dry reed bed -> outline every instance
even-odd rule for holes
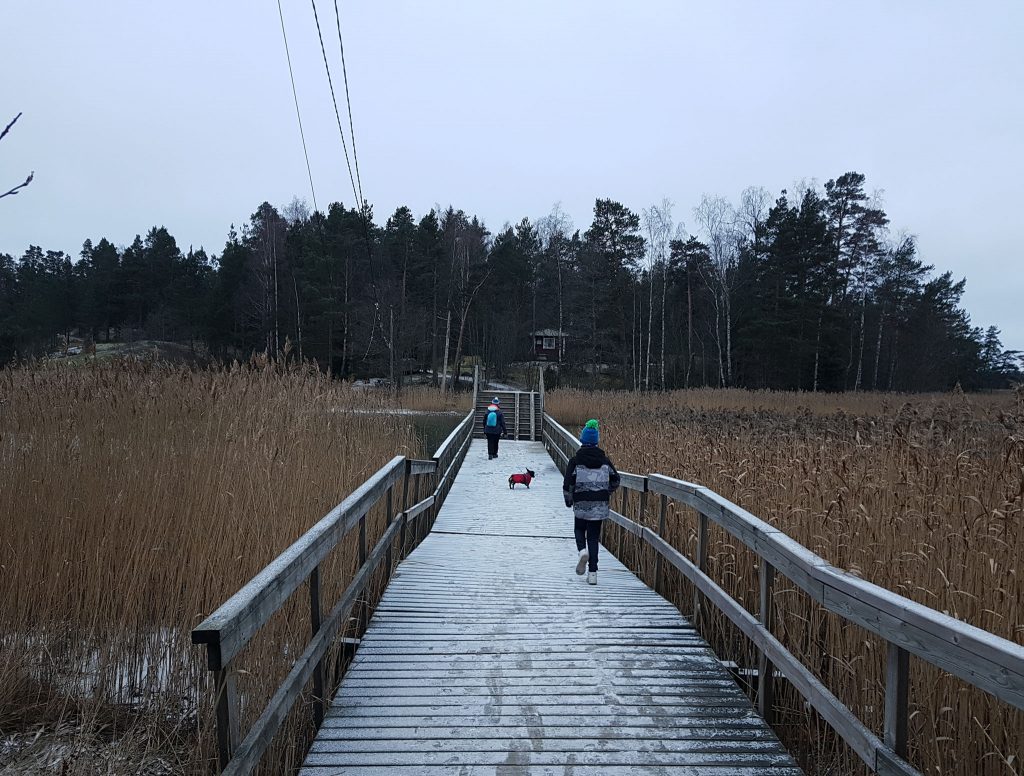
[[[135,756],[147,748],[160,754],[173,772],[200,773],[208,770],[212,700],[202,652],[190,644],[189,630],[372,473],[397,454],[423,455],[408,417],[352,412],[400,406],[388,392],[356,390],[307,370],[288,373],[240,368],[201,371],[124,361],[71,368],[10,369],[0,372],[0,647],[0,736],[73,721],[78,752],[68,756],[68,774],[95,772],[94,735],[136,741]],[[288,670],[288,659],[308,641],[308,606],[300,592],[263,630],[241,657],[245,723],[250,722]],[[357,563],[351,541],[334,553],[322,575],[328,607],[351,577]],[[301,747],[287,738],[271,755],[267,772],[279,773],[295,764]],[[442,408],[450,404],[421,391],[409,394],[417,409]],[[384,514],[374,511],[367,532],[371,546],[383,529]],[[290,722],[293,733],[309,734],[304,708]]]
[[[1024,395],[954,395],[912,397],[872,394],[838,396],[731,391],[693,391],[651,396],[560,391],[548,395],[547,410],[574,431],[590,416],[602,419],[602,443],[621,470],[663,473],[708,486],[776,526],[832,563],[905,596],[1024,645],[1024,580],[1019,559],[1024,555]],[[989,776],[1019,774],[1024,750],[1024,715],[916,659],[912,661],[911,760],[926,773]],[[776,635],[876,732],[881,730],[884,677],[884,643],[813,604],[806,595],[780,580],[775,598],[779,620]],[[783,736],[801,748],[804,762],[814,772],[842,774],[862,772],[848,751],[820,733],[820,721],[803,715],[801,700],[791,691],[783,694]],[[712,531],[710,574],[753,613],[758,607],[757,569],[754,554],[720,530]],[[757,665],[750,645],[718,615],[707,632],[719,653],[747,666]],[[696,520],[686,507],[673,508],[666,537],[693,557]],[[675,580],[666,588],[685,612],[692,608],[690,586]],[[650,577],[654,556],[625,544],[636,569]],[[650,508],[644,520],[654,528],[656,509]]]

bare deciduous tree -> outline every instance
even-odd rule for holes
[[[737,256],[738,236],[736,230],[736,214],[731,204],[724,197],[703,195],[700,204],[694,211],[697,222],[705,233],[711,261],[710,265],[712,277],[703,279],[712,291],[712,298],[715,311],[715,331],[719,365],[719,382],[722,387],[732,384],[732,313],[731,306]],[[722,341],[722,321],[724,317],[725,350],[723,354]]]
[[[662,277],[661,310],[661,334],[660,375],[662,390],[665,386],[665,308],[668,255],[673,229],[672,210],[675,204],[665,197],[660,204],[643,211],[643,218],[648,237],[648,274],[650,283],[646,359],[646,365],[643,382],[645,390],[650,390],[651,355],[654,312],[654,286],[658,268],[660,268]]]

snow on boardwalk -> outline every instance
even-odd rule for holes
[[[561,476],[540,442],[502,442],[498,459],[488,462],[485,441],[475,439],[430,535],[400,566],[383,597],[299,776],[359,775],[524,774],[663,774],[674,776],[795,776],[802,773],[687,621],[602,548],[596,588],[576,575],[571,513],[562,505]],[[538,474],[530,489],[508,490],[508,475],[528,467]]]

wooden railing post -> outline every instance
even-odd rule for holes
[[[774,700],[774,665],[768,658],[766,653],[762,651],[759,658],[757,701],[759,714],[770,724],[772,723]],[[774,618],[773,590],[775,567],[761,557],[759,564],[760,600],[759,620],[766,630],[771,632]]]
[[[696,560],[696,564],[701,573],[706,575],[707,571],[708,547],[708,531],[709,521],[707,516],[699,513],[698,518]],[[693,600],[693,617],[694,625],[700,632],[701,628],[701,593],[695,588]]]
[[[389,528],[394,519],[393,506],[393,496],[394,484],[388,488],[386,496],[386,523],[385,530]],[[392,570],[392,547],[389,545],[385,555],[385,566],[387,570],[387,576],[390,577]]]
[[[318,564],[311,572],[309,578],[309,597],[310,603],[311,637],[315,637],[320,630],[322,621],[322,613],[320,595],[320,577]],[[323,660],[320,660],[315,667],[313,675],[313,692],[312,715],[315,730],[319,729],[323,721],[324,715],[324,669]]]
[[[627,499],[626,487],[619,486],[618,491],[618,513],[625,517],[629,516],[625,513],[629,507],[629,503]],[[623,538],[626,534],[626,528],[618,528],[618,541],[615,546],[615,557],[619,560],[624,560],[623,555]]]
[[[534,401],[535,395],[532,391],[530,394],[529,408],[530,416],[530,440],[532,441],[536,440],[535,411],[535,403]]]
[[[358,528],[358,566],[360,570],[365,566],[367,558],[366,526],[367,514],[363,514],[359,519]],[[356,610],[356,635],[354,638],[360,638],[367,624],[368,617],[367,616],[368,609],[367,590],[364,590],[360,597]]]
[[[662,493],[659,497],[659,505],[658,536],[664,539],[668,500],[668,496]],[[661,583],[662,558],[661,553],[656,553],[655,562],[654,588],[656,592],[660,589]]]
[[[647,494],[646,487],[646,480],[644,481],[645,489],[640,492],[639,500],[638,513],[636,522],[642,527],[646,511]],[[640,563],[641,553],[641,537],[637,535],[633,543],[635,550],[633,558],[636,563]]]
[[[517,391],[514,395],[514,428],[513,439],[517,441],[519,438],[520,414],[520,393]]]
[[[226,768],[240,740],[238,693],[235,678],[229,666],[215,672],[216,704],[218,759],[221,771]]]
[[[417,516],[416,521],[414,524],[412,533],[413,539],[413,546],[415,547],[419,541],[419,526],[422,516]],[[416,477],[414,489],[414,503],[419,503],[420,499],[421,483],[422,475]],[[439,468],[443,464],[439,461]]]
[[[402,512],[405,513],[408,509],[409,485],[411,476],[411,461],[407,458],[405,464],[405,470],[403,479],[402,500]],[[407,543],[407,527],[404,515],[399,530],[399,553],[400,559],[404,559],[407,552],[406,541]]]
[[[908,701],[909,679],[909,652],[889,641],[887,647],[886,681],[885,690],[884,743],[899,756],[906,759],[908,748]]]

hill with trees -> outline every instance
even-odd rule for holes
[[[0,363],[45,355],[76,336],[96,343],[142,339],[178,342],[218,359],[248,359],[254,352],[313,360],[334,376],[401,375],[460,363],[469,355],[501,374],[512,364],[532,358],[533,332],[548,328],[568,335],[561,375],[637,389],[721,386],[798,390],[929,390],[997,388],[1021,379],[1021,354],[1003,349],[997,327],[976,327],[960,304],[966,282],[925,263],[912,236],[892,236],[887,213],[864,189],[865,176],[851,171],[824,184],[772,195],[762,188],[747,188],[737,203],[705,195],[693,212],[693,234],[675,222],[668,200],[637,213],[611,199],[596,199],[591,225],[577,230],[559,208],[534,221],[525,218],[492,233],[479,218],[452,207],[418,216],[402,206],[378,225],[370,207],[348,208],[338,202],[314,214],[297,200],[281,210],[264,201],[240,229],[232,226],[220,254],[184,248],[159,225],[122,246],[109,237],[85,240],[78,257],[32,245],[19,257],[0,254]]]

